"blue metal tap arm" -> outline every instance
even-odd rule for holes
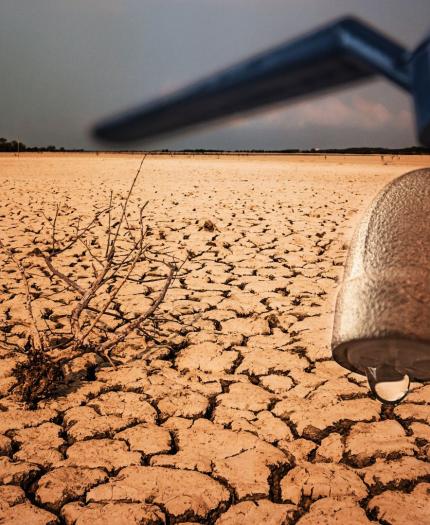
[[[103,140],[121,143],[154,138],[207,122],[220,119],[281,101],[317,94],[380,75],[384,76],[414,96],[419,137],[422,143],[430,146],[430,41],[426,41],[414,52],[409,51],[366,24],[349,16],[314,32],[235,65],[168,96],[162,97],[97,125],[94,131],[96,137]]]

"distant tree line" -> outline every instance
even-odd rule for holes
[[[3,137],[0,137],[0,152],[18,152],[16,151],[24,152],[22,151],[31,152],[63,152],[67,150],[63,147],[58,148],[54,145],[50,145],[41,147],[32,147],[28,146],[22,142],[17,140],[9,140]],[[77,151],[82,151],[81,149]]]
[[[166,153],[175,154],[220,154],[227,153],[256,154],[270,153],[279,154],[352,154],[361,155],[368,154],[391,155],[411,155],[430,154],[430,148],[415,146],[410,147],[393,149],[378,147],[353,147],[341,149],[319,149],[315,148],[303,150],[299,149],[266,150],[264,149],[232,150],[205,149],[203,148],[195,149],[173,150],[165,149],[149,151],[147,153],[158,154],[162,154]],[[30,147],[21,142],[14,140],[9,141],[5,138],[0,138],[0,152],[15,152],[19,151],[36,152],[84,152],[84,149],[66,149],[63,147],[58,148],[54,145],[34,147]],[[141,153],[141,150],[121,150],[116,153]]]
[[[368,154],[385,155],[430,155],[430,148],[415,146],[411,147],[399,148],[394,149],[378,147],[353,147],[341,149],[320,149],[316,148],[308,149],[292,149],[270,150],[263,149],[231,150],[205,149],[204,148],[192,149],[174,150],[164,149],[151,151],[152,154],[162,154],[166,153],[175,154],[192,154],[196,155],[203,154],[297,154],[302,155],[309,154],[314,155],[323,154],[347,154],[364,155]],[[138,151],[130,151],[124,150],[123,153],[138,153]]]
[[[430,148],[423,147],[419,146],[411,146],[413,147],[399,148],[366,147],[353,147],[341,149],[324,149],[318,150],[314,149],[305,151],[302,153],[306,153],[349,154],[361,154],[402,155],[411,155],[430,154]]]
[[[187,149],[179,151],[159,150],[160,153],[191,153],[195,154],[216,153],[220,154],[225,153],[273,153],[278,154],[282,153],[289,154],[352,154],[360,155],[367,154],[392,155],[411,155],[430,154],[430,148],[416,146],[401,148],[390,149],[392,148],[372,147],[354,147],[339,149],[319,149],[315,148],[309,149],[293,149],[271,150],[258,149],[238,150],[233,150],[199,149]]]

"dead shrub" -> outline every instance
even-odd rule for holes
[[[65,362],[77,356],[90,352],[97,354],[112,366],[117,366],[110,353],[133,334],[139,333],[148,340],[156,338],[156,312],[184,262],[171,255],[154,250],[148,238],[153,232],[145,220],[146,203],[137,207],[137,213],[130,212],[131,196],[142,167],[144,156],[126,196],[115,197],[111,191],[108,204],[84,224],[82,216],[74,214],[65,206],[57,204],[53,218],[45,217],[45,224],[49,229],[49,242],[41,243],[26,257],[19,258],[16,252],[0,241],[0,247],[19,271],[24,289],[28,331],[26,344],[17,350],[26,355],[26,360],[17,365],[14,371],[18,384],[17,389],[25,402],[34,407],[40,400],[52,395],[62,378]],[[70,313],[66,316],[52,306],[43,309],[35,307],[35,302],[65,291],[74,296],[67,304]],[[138,286],[146,304],[142,311],[127,312],[127,297],[124,291],[129,286]],[[49,280],[49,286],[41,291],[34,281],[34,274],[41,271]],[[68,220],[68,228],[59,228],[59,221]],[[70,258],[77,262],[70,263]]]

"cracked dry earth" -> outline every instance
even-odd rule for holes
[[[1,357],[0,372],[0,524],[71,525],[207,523],[221,525],[248,524],[286,525],[357,524],[430,524],[430,385],[415,385],[406,402],[395,408],[384,407],[369,396],[364,379],[339,367],[331,360],[329,347],[335,298],[354,225],[374,194],[397,175],[430,164],[429,157],[349,157],[225,156],[152,156],[147,158],[133,201],[150,199],[146,217],[152,227],[152,245],[189,259],[160,309],[171,316],[161,327],[164,344],[156,346],[137,337],[114,355],[121,364],[115,369],[105,364],[93,353],[74,358],[69,365],[69,383],[59,396],[42,403],[36,411],[26,410],[13,394],[12,367],[23,357],[12,352],[7,342],[22,342],[23,295],[18,275],[2,256],[0,272]],[[48,213],[57,201],[87,216],[108,200],[110,190],[126,192],[141,157],[134,155],[5,155],[0,158],[0,234],[23,257],[37,241],[42,208]],[[68,294],[54,291],[49,300],[53,310],[67,316]],[[151,298],[151,289],[146,296],[129,295],[130,309]],[[40,301],[46,306],[42,279]],[[85,256],[70,264],[84,265]]]

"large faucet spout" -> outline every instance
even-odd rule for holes
[[[305,36],[244,61],[172,94],[158,99],[101,123],[95,129],[95,136],[106,141],[126,143],[137,140],[151,139],[197,125],[283,101],[316,94],[379,75],[383,75],[403,89],[412,91],[411,53],[401,46],[366,24],[349,16]]]

